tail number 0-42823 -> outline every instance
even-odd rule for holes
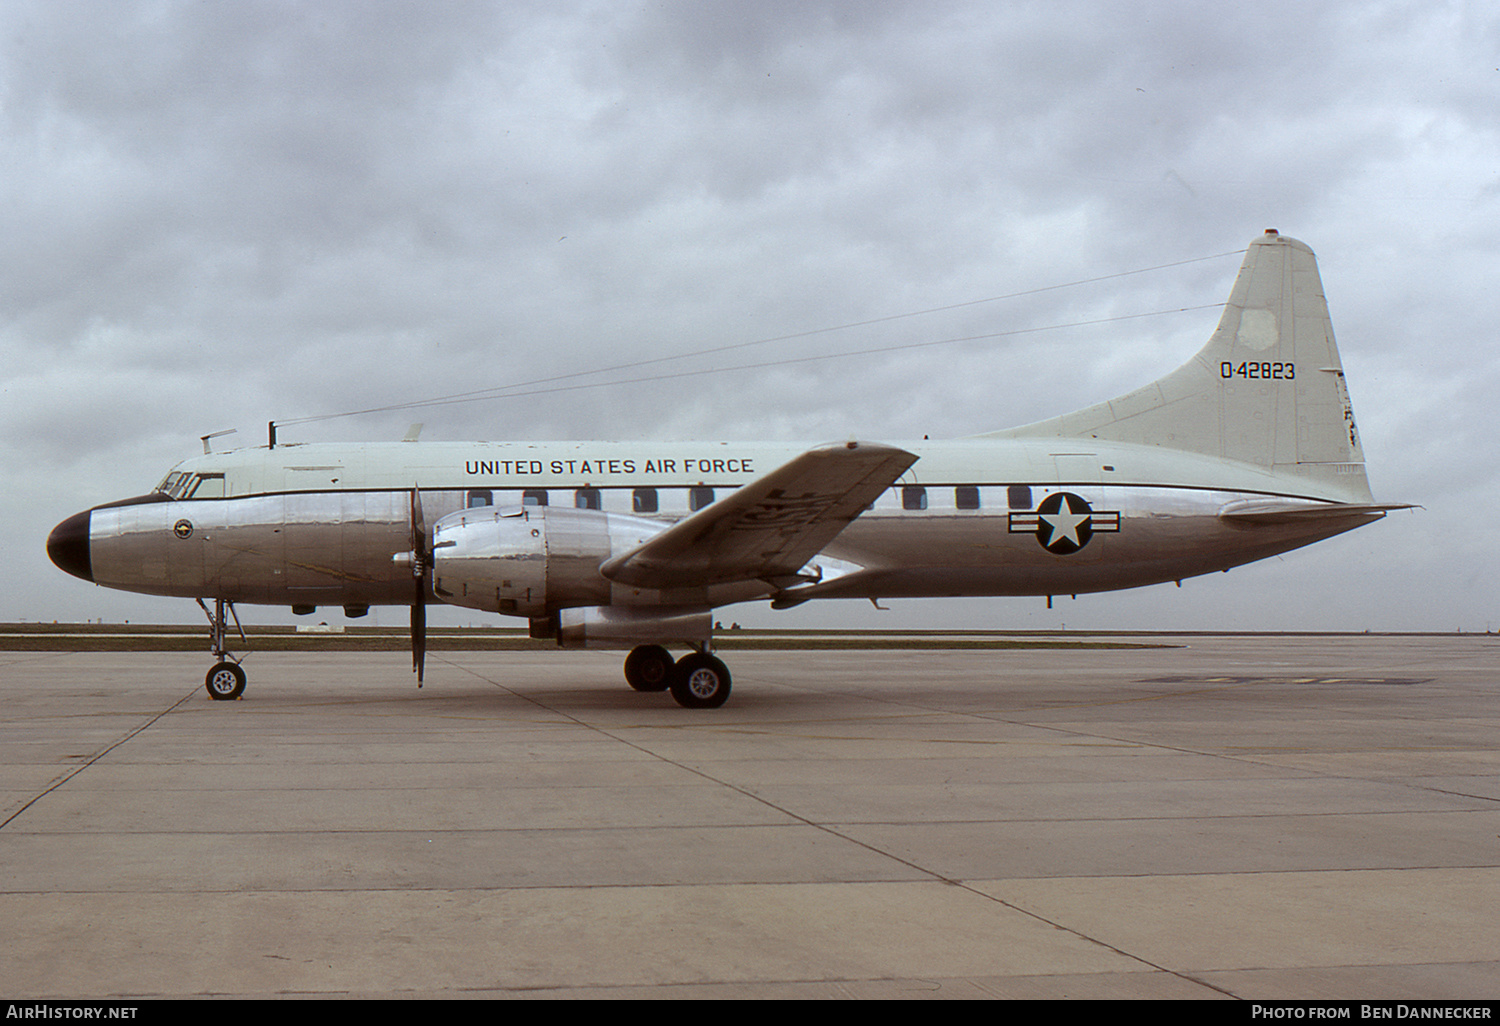
[[[1242,362],[1237,365],[1227,361],[1221,363],[1221,378],[1228,379],[1237,377],[1241,378],[1265,380],[1291,380],[1295,378],[1295,364],[1290,362]]]

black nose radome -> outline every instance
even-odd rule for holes
[[[85,580],[93,581],[90,551],[90,526],[91,512],[86,511],[69,517],[54,528],[47,541],[47,550],[49,557],[56,566],[70,574]]]

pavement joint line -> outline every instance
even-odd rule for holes
[[[195,687],[168,707],[152,716],[145,722],[129,731],[122,737],[98,751],[63,775],[31,798],[13,813],[0,822],[0,830],[2,830],[42,799],[75,778],[85,770],[153,725],[168,714],[176,710],[193,697],[196,692]]]
[[[1045,924],[1154,970],[1167,973],[1232,997],[1230,992],[1179,973],[1059,922],[989,894],[962,880],[949,877],[935,870],[843,833],[827,824],[815,821],[782,806],[750,790],[663,755],[564,711],[554,708],[531,696],[519,695],[537,706],[564,717],[582,727],[640,752],[658,761],[694,775],[741,795],[797,822],[928,876],[934,881],[959,888],[974,896]],[[469,668],[464,670],[513,694],[517,692]]]

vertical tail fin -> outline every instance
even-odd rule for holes
[[[1110,401],[1046,421],[985,436],[1094,438],[1169,448],[1254,464],[1295,479],[1318,494],[1348,502],[1370,502],[1362,452],[1314,254],[1307,245],[1269,230],[1250,244],[1220,321],[1208,344],[1190,361],[1154,383]]]

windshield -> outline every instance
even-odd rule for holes
[[[169,473],[157,487],[156,492],[166,495],[175,500],[181,500],[193,498],[222,498],[225,494],[225,474],[221,472],[206,472],[198,473],[173,471]]]
[[[175,499],[182,498],[193,475],[181,472],[173,471],[168,473],[155,490],[168,495]]]

